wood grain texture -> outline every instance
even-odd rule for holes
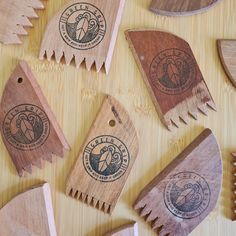
[[[104,235],[105,236],[138,236],[138,225],[135,221],[134,223],[127,224],[116,229]]]
[[[217,43],[219,54],[223,67],[226,73],[234,86],[236,87],[236,40],[218,40]]]
[[[0,108],[0,119],[1,127],[0,129],[3,140],[14,163],[19,175],[23,176],[24,172],[32,173],[32,165],[42,168],[42,160],[46,160],[52,163],[52,154],[55,154],[63,158],[65,150],[69,150],[69,146],[57,122],[55,117],[50,108],[38,84],[28,65],[25,61],[21,61],[17,66],[11,76],[6,85],[1,99]]]
[[[155,236],[156,234],[151,228],[137,213],[132,207],[141,190],[162,170],[206,127],[211,128],[217,139],[222,151],[224,170],[223,189],[218,206],[189,236],[234,236],[236,229],[236,224],[231,221],[232,210],[231,206],[232,186],[232,158],[231,153],[236,151],[236,138],[235,125],[236,115],[235,90],[222,68],[218,55],[216,44],[216,39],[236,39],[235,24],[231,23],[236,21],[236,0],[224,0],[203,14],[198,14],[193,16],[173,18],[156,15],[147,10],[152,1],[142,0],[130,0],[126,1],[109,74],[99,73],[93,70],[88,72],[83,65],[79,70],[72,66],[67,66],[62,63],[58,64],[53,61],[38,60],[38,54],[43,36],[48,22],[67,2],[67,0],[59,0],[55,1],[45,1],[45,10],[38,12],[40,20],[32,20],[34,27],[28,31],[29,35],[25,37],[22,45],[0,45],[0,96],[10,75],[20,59],[27,60],[37,80],[71,147],[71,151],[66,153],[63,159],[56,158],[56,162],[52,165],[48,164],[42,169],[35,169],[33,175],[29,175],[25,178],[18,178],[14,165],[1,138],[0,139],[0,176],[1,180],[0,189],[0,207],[12,199],[15,195],[42,180],[49,182],[52,190],[52,197],[58,236],[101,236],[115,228],[127,223],[127,220],[133,220],[139,223],[139,236]],[[124,30],[141,27],[153,27],[162,31],[168,31],[186,40],[190,45],[214,100],[217,106],[217,112],[209,112],[207,117],[199,114],[197,121],[189,118],[188,125],[184,125],[170,133],[161,123],[140,72],[136,64],[124,35]],[[111,216],[85,204],[68,197],[64,194],[66,180],[104,98],[104,94],[110,94],[121,103],[127,111],[137,130],[139,137],[139,156],[135,163],[114,211]]]
[[[207,10],[213,6],[218,2],[221,0],[152,0],[150,7],[150,10],[156,13],[161,15],[172,16],[179,16],[196,14]]]
[[[215,104],[210,93],[190,47],[188,43],[182,39],[169,33],[146,29],[147,30],[140,30],[130,30],[126,31],[126,36],[133,54],[142,74],[157,111],[164,125],[170,130],[172,125],[179,126],[180,120],[187,124],[187,116],[191,116],[195,119],[197,119],[197,112],[200,111],[206,115],[207,113],[207,107],[216,110]]]
[[[222,165],[220,149],[214,136],[210,130],[206,129],[180,154],[158,175],[142,190],[134,206],[135,210],[139,210],[139,214],[148,222],[152,222],[152,228],[159,231],[159,236],[171,235],[180,236],[187,236],[206,218],[215,207],[217,203],[221,188],[222,180]]]
[[[82,201],[107,213],[111,214],[114,209],[123,188],[129,175],[138,154],[139,147],[137,134],[134,126],[127,112],[115,99],[108,95],[105,99],[101,108],[92,126],[81,150],[67,182],[66,187],[66,194],[74,198]]]
[[[57,236],[52,205],[50,187],[48,183],[46,183],[40,186],[35,187],[25,192],[20,194],[15,197],[3,207],[0,211],[0,234],[8,236]]]
[[[236,221],[236,207],[235,209],[236,201],[236,153],[232,153],[233,159],[233,168],[234,166],[233,173],[233,183],[232,198],[232,220],[235,221]]]
[[[4,43],[5,44],[21,44],[22,42],[19,36],[23,36],[28,34],[25,28],[26,27],[31,27],[33,26],[31,22],[30,23],[30,19],[34,18],[38,18],[38,16],[35,10],[42,9],[44,9],[44,6],[41,0],[10,0],[6,1],[4,0],[0,0],[0,22],[1,20],[0,29],[0,42]]]
[[[67,3],[54,17],[50,22],[47,27],[40,51],[40,59],[46,57],[49,61],[54,56],[58,64],[64,57],[67,66],[68,64],[75,63],[78,68],[84,61],[87,68],[89,71],[94,65],[98,73],[104,65],[104,67],[107,74],[110,68],[113,53],[119,27],[124,6],[126,0],[112,0],[114,1],[107,0],[103,1],[95,0],[88,0],[80,2],[73,0]],[[52,40],[53,36],[56,40]]]

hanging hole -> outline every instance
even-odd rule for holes
[[[110,127],[114,127],[116,124],[115,120],[110,120],[109,123]]]
[[[24,82],[23,81],[23,78],[19,77],[21,78],[18,78],[17,82],[20,83]]]

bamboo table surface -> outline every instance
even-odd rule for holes
[[[232,169],[230,152],[236,151],[236,101],[236,91],[227,78],[222,68],[217,54],[216,39],[223,38],[236,38],[236,0],[223,0],[207,12],[190,17],[172,18],[158,16],[147,10],[150,1],[144,0],[127,0],[117,41],[111,68],[108,77],[104,73],[88,72],[84,67],[78,69],[53,62],[41,61],[37,59],[40,44],[46,24],[56,11],[64,4],[65,0],[51,0],[46,2],[46,10],[39,12],[40,19],[33,21],[35,27],[29,30],[29,37],[24,37],[22,46],[0,46],[0,95],[6,82],[19,59],[24,59],[29,63],[35,75],[71,146],[71,151],[66,153],[66,157],[62,159],[57,158],[54,164],[46,163],[44,169],[35,171],[33,175],[20,179],[2,141],[0,141],[0,180],[0,203],[1,207],[18,193],[42,181],[48,181],[51,185],[56,225],[59,236],[100,236],[113,228],[133,220],[139,222],[139,235],[144,236],[156,235],[138,214],[131,208],[141,189],[187,146],[205,127],[211,128],[216,136],[222,150],[224,171],[222,193],[216,209],[192,232],[191,236],[211,236],[232,236],[236,234],[236,224],[230,220],[231,211],[230,206],[231,173]],[[187,125],[182,124],[180,128],[170,132],[162,125],[155,110],[140,73],[125,39],[124,29],[149,27],[171,32],[185,39],[190,43],[206,81],[218,108],[217,112],[209,111],[207,118],[200,113],[197,122],[190,118]],[[76,157],[102,101],[105,93],[112,94],[129,112],[138,132],[140,140],[140,152],[120,199],[112,216],[107,215],[74,199],[65,196],[65,182]]]

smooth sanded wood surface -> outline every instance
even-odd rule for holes
[[[132,207],[141,190],[183,150],[205,127],[211,128],[215,135],[222,150],[223,164],[224,168],[222,192],[216,209],[192,232],[190,236],[223,236],[234,236],[236,231],[236,224],[229,219],[232,211],[231,203],[232,177],[233,170],[231,153],[236,151],[236,105],[235,101],[236,91],[227,77],[221,65],[218,54],[215,40],[224,38],[236,39],[236,27],[232,22],[236,22],[236,0],[223,0],[205,13],[188,17],[172,18],[157,16],[148,10],[151,1],[143,0],[130,0],[126,1],[110,71],[108,77],[104,73],[88,72],[84,67],[77,69],[73,66],[66,66],[52,62],[38,60],[40,45],[47,23],[66,1],[46,1],[46,11],[39,11],[40,19],[33,22],[35,27],[29,30],[29,34],[23,41],[22,46],[0,46],[0,93],[1,96],[6,83],[20,58],[28,61],[37,80],[71,147],[71,151],[67,153],[65,159],[58,159],[55,163],[46,165],[44,169],[34,171],[34,175],[20,179],[2,141],[0,141],[0,176],[1,180],[0,191],[0,208],[18,193],[43,180],[50,182],[58,236],[100,236],[131,221],[136,221],[139,225],[139,235],[151,236],[155,235],[150,226],[134,211]],[[198,120],[188,119],[188,125],[182,125],[180,129],[174,129],[171,133],[164,127],[159,119],[140,72],[136,64],[124,35],[124,31],[131,28],[147,28],[145,27],[156,28],[162,31],[169,31],[189,42],[202,73],[216,104],[218,112],[208,112],[208,117],[199,114]],[[111,217],[104,213],[81,202],[68,197],[64,194],[66,180],[73,165],[104,98],[103,93],[109,93],[117,99],[128,111],[139,135],[140,147],[139,155],[134,165],[120,199]]]

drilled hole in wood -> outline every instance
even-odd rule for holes
[[[22,83],[23,82],[23,78],[19,77],[17,80],[18,83]]]
[[[115,120],[110,120],[109,123],[110,127],[114,127],[116,124]]]

